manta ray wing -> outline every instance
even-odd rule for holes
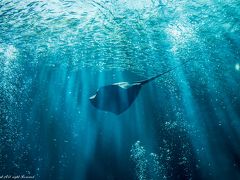
[[[90,100],[93,106],[101,110],[107,111],[111,112],[115,114],[120,114],[130,107],[136,98],[141,88],[141,84],[140,83],[136,83],[130,84],[126,82],[120,82],[122,83],[118,83],[101,87],[94,95],[90,97]]]

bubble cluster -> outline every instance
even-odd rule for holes
[[[132,146],[131,151],[131,158],[135,164],[135,167],[137,179],[142,180],[152,180],[160,178],[161,168],[163,168],[159,161],[159,157],[158,155],[154,153],[150,153],[142,146],[140,141],[138,141]]]

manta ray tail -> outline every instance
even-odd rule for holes
[[[154,80],[159,77],[168,73],[185,64],[191,60],[188,60],[184,62],[180,65],[174,67],[162,73],[157,75],[145,80],[139,81],[136,83],[141,83],[139,84],[143,85],[149,82]]]

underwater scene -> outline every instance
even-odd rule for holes
[[[180,0],[0,0],[0,179],[74,180],[240,180],[240,0],[204,0],[194,1]]]

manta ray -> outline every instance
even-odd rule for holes
[[[138,95],[142,87],[146,84],[152,81],[161,76],[170,72],[179,67],[181,66],[179,65],[169,70],[150,78],[145,80],[133,82],[132,83],[128,82],[120,82],[109,85],[104,86],[99,88],[94,95],[92,95],[89,99],[92,105],[96,108],[105,111],[111,112],[117,115],[121,114],[122,113],[128,109],[133,103]],[[189,61],[185,61],[182,65],[188,62]]]

